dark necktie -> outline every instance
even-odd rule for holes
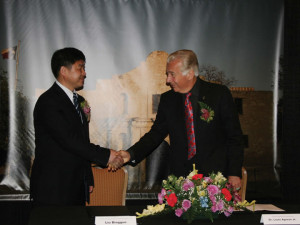
[[[191,92],[186,95],[185,104],[185,117],[187,134],[188,144],[188,160],[190,160],[196,153],[196,146],[194,128],[193,115],[193,111],[191,103],[189,99],[190,95],[191,97]]]
[[[81,122],[83,122],[81,112],[78,101],[78,94],[74,92],[73,95],[73,99],[75,108],[77,112],[78,113],[81,120]]]

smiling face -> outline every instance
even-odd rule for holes
[[[186,93],[190,91],[194,84],[196,80],[193,70],[191,70],[185,75],[184,76],[181,70],[182,66],[182,62],[180,59],[176,59],[167,63],[166,74],[167,76],[166,80],[166,84],[170,86],[176,92],[182,93]]]
[[[72,91],[75,89],[75,90],[79,90],[83,88],[84,86],[84,81],[86,77],[85,65],[85,61],[83,60],[77,60],[70,68],[68,67],[62,66],[60,70],[60,77],[59,81],[65,86]]]

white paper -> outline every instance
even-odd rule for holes
[[[245,207],[249,210],[252,211],[286,211],[282,209],[275,206],[271,204],[255,204],[254,208],[253,205]],[[245,211],[241,209],[237,209],[239,210],[233,210],[236,211]]]
[[[98,225],[136,225],[136,217],[134,216],[100,216],[96,216],[95,219],[95,224]]]
[[[264,211],[262,210],[271,211],[286,211],[284,210],[279,208],[271,204],[255,204],[255,211]],[[253,206],[248,206],[247,209],[252,210],[253,210]]]
[[[260,223],[264,223],[264,225],[274,225],[278,224],[285,225],[300,225],[300,214],[262,214]]]

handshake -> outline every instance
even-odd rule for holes
[[[130,160],[130,154],[126,151],[123,150],[117,151],[111,149],[110,151],[110,155],[109,160],[107,166],[109,171],[115,171],[119,169],[126,163]]]

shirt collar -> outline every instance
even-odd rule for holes
[[[199,94],[200,84],[200,79],[198,76],[194,85],[190,91],[189,91],[191,94],[191,96],[194,96],[198,98]],[[185,99],[185,97],[187,93],[183,94],[184,97]]]
[[[56,80],[56,84],[61,88],[62,88],[62,89],[67,95],[73,104],[74,104],[73,99],[73,93],[76,91],[74,90],[73,92],[60,83],[60,82]]]
[[[194,96],[198,97],[199,96],[200,82],[200,78],[198,77],[197,76],[196,81],[193,87],[190,92],[191,92],[192,96]]]

